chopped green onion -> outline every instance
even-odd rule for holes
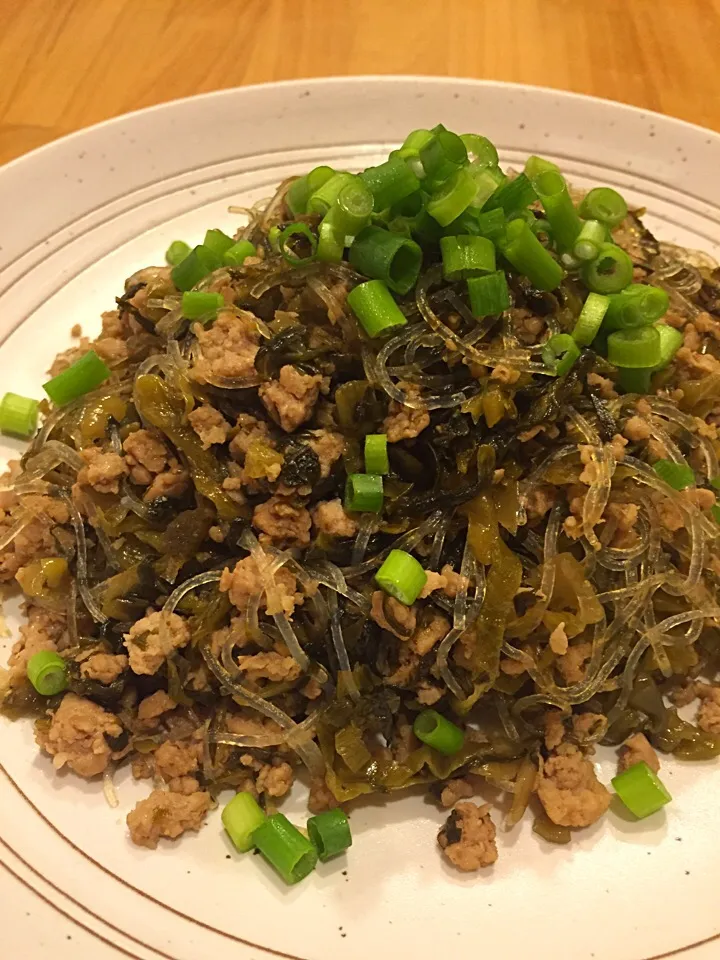
[[[659,459],[653,464],[653,468],[659,477],[666,483],[674,489],[679,491],[695,484],[695,472],[686,464],[676,463],[667,459]]]
[[[475,227],[478,234],[494,241],[503,235],[506,227],[506,218],[502,209],[498,208],[492,210],[484,211],[474,214]]]
[[[497,166],[499,162],[498,152],[493,143],[487,138],[483,136],[475,134],[461,134],[460,138],[466,149],[468,157],[471,162],[480,163],[486,166]]]
[[[352,844],[352,839],[349,822],[347,817],[340,807],[323,812],[307,820],[307,830],[309,838],[316,850],[321,861],[325,862],[347,850]]]
[[[4,395],[0,407],[0,432],[26,439],[30,438],[35,432],[37,425],[39,404],[36,400],[9,392]]]
[[[66,661],[55,652],[46,650],[38,652],[30,657],[27,662],[26,670],[28,678],[37,692],[44,696],[53,696],[64,690],[67,686],[67,668]]]
[[[110,370],[94,351],[90,350],[74,362],[71,366],[43,385],[43,388],[52,401],[58,406],[62,406],[84,395],[99,386],[110,377]]]
[[[487,275],[468,279],[467,284],[471,311],[474,317],[479,318],[496,315],[511,307],[511,300],[506,277],[504,271],[499,270]]]
[[[371,280],[356,287],[348,294],[347,301],[366,333],[373,338],[396,327],[407,325],[407,320],[395,301],[385,283],[380,280]]]
[[[253,835],[254,844],[267,861],[289,885],[297,883],[313,871],[317,862],[317,853],[311,842],[281,813],[276,813],[265,820],[255,831]]]
[[[357,178],[342,188],[335,203],[328,215],[337,231],[347,236],[355,237],[368,223],[373,211],[373,194],[361,179]]]
[[[557,247],[561,252],[571,251],[582,229],[582,223],[570,196],[565,178],[558,172],[549,169],[539,174],[532,180],[532,184],[542,204],[546,218],[551,225],[554,240]]]
[[[408,293],[416,283],[422,263],[422,250],[415,241],[377,226],[367,226],[359,233],[350,247],[349,262],[358,272],[373,279],[381,280],[392,290],[402,295]]]
[[[587,220],[597,220],[604,224],[611,229],[619,225],[627,216],[628,210],[626,202],[618,192],[610,188],[604,187],[591,189],[579,205],[580,216]]]
[[[658,811],[665,805],[672,800],[670,793],[645,761],[640,761],[612,779],[611,783],[621,801],[640,820]]]
[[[223,258],[224,264],[228,266],[241,266],[247,258],[256,256],[257,252],[255,247],[249,240],[241,240],[225,251]]]
[[[495,247],[489,239],[479,236],[468,236],[462,235],[442,237],[440,243],[443,266],[443,274],[445,279],[453,281],[458,279],[470,277],[480,274],[494,272],[496,268]]]
[[[421,148],[432,139],[433,135],[431,131],[424,129],[418,129],[413,131],[408,135],[400,148],[394,154],[403,159],[418,158]]]
[[[504,237],[500,243],[503,254],[516,270],[528,278],[533,286],[540,290],[549,291],[556,289],[562,280],[564,275],[562,268],[552,256],[542,245],[525,221],[518,219],[509,223]]]
[[[465,168],[460,168],[450,177],[443,184],[437,193],[433,194],[426,207],[428,214],[442,226],[446,226],[458,217],[468,207],[475,197],[477,190],[476,181]]]
[[[607,357],[609,362],[620,368],[652,368],[660,362],[660,336],[654,325],[639,328],[616,331],[610,334],[607,341]]]
[[[522,173],[513,179],[506,180],[492,195],[485,206],[486,210],[501,208],[508,216],[527,207],[537,199],[536,191],[526,174]]]
[[[604,329],[609,332],[616,330],[643,326],[653,323],[661,318],[666,313],[669,306],[669,297],[666,291],[660,287],[643,284],[631,284],[621,292],[612,296],[604,323]]]
[[[294,266],[298,266],[310,263],[314,260],[317,247],[317,239],[305,222],[296,222],[287,226],[279,233],[277,241],[279,252],[287,262]],[[290,246],[292,240],[294,245],[301,244],[309,247],[309,252],[304,256],[297,253],[294,248]]]
[[[599,221],[590,220],[583,223],[582,227],[572,249],[572,254],[578,261],[590,261],[596,258],[599,254],[603,244],[607,242],[607,227]]]
[[[345,232],[337,229],[333,220],[332,211],[325,216],[318,229],[318,243],[316,257],[318,261],[323,262],[339,263],[342,259],[345,247]]]
[[[419,154],[420,161],[426,178],[436,184],[441,183],[452,175],[467,162],[467,149],[458,135],[447,130],[443,125],[439,124],[432,131],[433,137],[421,147]]]
[[[288,189],[286,196],[286,203],[293,217],[304,215],[307,211],[307,203],[310,193],[307,176],[301,176],[294,180]]]
[[[223,295],[218,293],[195,291],[185,291],[182,296],[182,315],[191,320],[197,320],[201,319],[205,322],[215,317],[218,311],[225,303]]]
[[[212,251],[219,259],[223,258],[225,253],[234,245],[235,241],[221,230],[217,229],[209,229],[206,233],[203,242],[203,246]]]
[[[383,483],[382,476],[374,474],[364,474],[356,473],[348,475],[345,487],[344,507],[348,511],[354,512],[381,513],[383,506]]]
[[[368,168],[359,175],[361,179],[373,195],[375,211],[383,211],[419,190],[420,181],[407,163],[400,157],[395,157],[377,166]]]
[[[560,173],[560,169],[556,164],[535,155],[531,155],[526,161],[524,171],[528,178],[532,181],[544,173],[551,172]]]
[[[391,207],[391,217],[401,216],[408,217],[415,217],[424,209],[424,205],[427,200],[428,195],[421,189],[409,195]]]
[[[190,245],[181,240],[176,240],[171,243],[167,249],[165,255],[166,262],[171,266],[175,266],[188,256],[191,251]]]
[[[413,237],[423,244],[432,245],[439,243],[439,239],[443,234],[443,230],[437,222],[423,209],[414,219],[412,226]]]
[[[278,225],[273,225],[269,230],[267,236],[267,241],[273,252],[278,253],[280,252],[279,246],[280,228]]]
[[[462,749],[464,742],[464,733],[460,728],[435,710],[427,709],[418,714],[413,725],[413,731],[419,740],[446,756],[450,756],[457,753]]]
[[[309,171],[306,176],[309,192],[308,196],[316,191],[325,183],[335,175],[335,170],[327,165],[321,165]]]
[[[221,818],[224,827],[234,845],[239,852],[246,852],[254,847],[253,834],[256,829],[267,820],[266,815],[252,795],[247,792],[240,792],[224,806]]]
[[[395,217],[387,223],[387,228],[391,233],[395,233],[408,239],[412,239],[412,232],[414,223],[413,218],[404,216]]]
[[[342,189],[357,179],[356,175],[346,172],[340,172],[335,174],[310,195],[307,201],[307,213],[324,216],[330,209],[337,199]]]
[[[631,259],[625,251],[614,244],[607,243],[602,246],[596,259],[584,265],[582,269],[582,278],[591,291],[603,294],[619,293],[633,281],[633,264]]]
[[[365,436],[364,451],[365,469],[368,474],[383,475],[389,473],[389,461],[387,447],[387,434],[370,434]]]
[[[476,187],[474,196],[469,205],[469,211],[479,211],[487,206],[489,202],[509,179],[497,168],[478,167],[474,164],[464,168],[473,179]],[[496,209],[503,209],[499,205]]]
[[[410,606],[416,601],[427,581],[427,574],[416,558],[403,550],[393,549],[383,563],[375,575],[375,579],[381,589],[405,605]]]
[[[542,348],[542,359],[549,370],[558,376],[563,376],[568,373],[580,355],[580,348],[573,336],[566,334],[553,334]]]
[[[648,368],[619,368],[617,383],[624,393],[631,393],[646,394],[650,392],[651,380],[653,370]]]
[[[549,221],[543,218],[534,218],[530,225],[532,231],[544,246],[552,245],[552,229]]]
[[[679,330],[663,322],[658,322],[654,325],[660,337],[660,361],[653,368],[653,372],[664,370],[671,362],[683,342],[683,333]]]
[[[207,275],[222,266],[222,260],[211,250],[203,245],[198,245],[178,264],[171,270],[171,278],[176,288],[182,292],[192,289]]]
[[[610,298],[591,292],[587,297],[572,333],[574,340],[581,346],[589,346],[595,338],[601,326],[606,313],[610,304]]]

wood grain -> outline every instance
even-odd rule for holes
[[[720,48],[720,0],[0,0],[0,163],[75,129],[124,112],[170,99],[224,87],[300,77],[377,73],[419,73],[520,81],[598,95],[678,116],[720,130],[720,101],[715,92],[717,52]]]

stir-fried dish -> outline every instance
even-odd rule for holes
[[[167,251],[168,266],[143,268],[129,278],[93,342],[75,328],[76,345],[55,359],[42,403],[8,393],[0,406],[0,429],[29,439],[28,449],[3,477],[0,577],[23,590],[26,616],[0,689],[5,715],[34,717],[37,743],[56,768],[107,781],[121,764],[148,783],[148,795],[126,817],[131,839],[145,847],[199,828],[220,796],[227,833],[240,851],[257,848],[290,883],[349,846],[353,799],[424,785],[450,814],[437,839],[443,855],[463,871],[495,862],[498,812],[472,801],[485,780],[508,795],[503,826],[511,830],[528,811],[542,839],[561,844],[605,815],[612,795],[592,765],[596,744],[617,747],[619,769],[611,787],[636,817],[652,815],[671,799],[659,776],[659,752],[692,761],[720,754],[720,687],[711,684],[718,665],[720,342],[720,273],[711,258],[657,241],[613,189],[575,193],[554,164],[532,156],[521,173],[503,173],[493,144],[480,135],[456,135],[442,126],[413,132],[386,162],[357,174],[320,167],[283,183],[271,201],[251,211],[234,238],[213,227],[194,249],[178,240]],[[276,809],[298,776],[310,786],[306,836]],[[677,713],[696,702],[692,721]]]

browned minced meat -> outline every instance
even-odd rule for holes
[[[540,485],[532,488],[525,496],[525,506],[528,518],[530,521],[542,518],[554,506],[557,501],[559,496],[558,491],[554,487],[547,485]]]
[[[49,730],[36,733],[36,739],[44,751],[53,757],[53,765],[58,769],[66,765],[81,776],[88,778],[104,772],[112,755],[112,750],[105,735],[111,738],[118,737],[123,729],[116,716],[106,711],[96,704],[73,693],[67,693],[53,716]]]
[[[490,379],[494,379],[506,384],[512,384],[516,383],[520,376],[520,371],[506,364],[500,363],[491,371]]]
[[[468,578],[454,570],[451,565],[445,564],[441,570],[441,574],[446,582],[442,589],[446,596],[452,599],[456,597],[458,592],[463,586],[467,587],[468,583]]]
[[[189,776],[181,776],[167,781],[168,789],[172,792],[188,796],[199,791],[200,787],[199,781],[195,777]]]
[[[357,525],[354,519],[345,512],[341,500],[338,498],[333,500],[318,503],[312,514],[313,523],[318,531],[327,535],[342,537],[354,537],[357,531]]]
[[[443,688],[434,685],[427,681],[421,681],[416,688],[416,697],[418,701],[425,706],[431,706],[435,704],[441,699],[445,692]]]
[[[448,809],[452,807],[460,800],[468,799],[474,795],[475,791],[474,787],[468,780],[461,778],[456,778],[446,782],[440,795],[440,802],[442,806]]]
[[[114,655],[100,652],[92,655],[80,665],[80,673],[83,678],[94,680],[106,685],[113,683],[122,673],[128,665],[128,658],[123,655]]]
[[[276,682],[293,681],[301,675],[301,669],[299,665],[292,657],[269,651],[252,655],[236,657],[236,661],[238,668],[246,677],[255,682],[261,679],[265,679]]]
[[[383,428],[389,442],[393,443],[417,437],[430,423],[429,411],[423,406],[416,408],[410,407],[393,400],[389,406],[389,413],[383,423]],[[420,388],[415,385],[401,382],[397,385],[404,389],[407,398],[415,398],[420,396]]]
[[[608,400],[617,398],[618,395],[615,389],[615,385],[613,381],[598,374],[592,372],[587,374],[587,381],[588,385],[597,387],[602,398]]]
[[[490,806],[486,804],[480,807],[469,801],[462,801],[457,804],[438,834],[438,843],[447,859],[461,871],[470,872],[489,866],[496,862],[498,855],[495,839],[496,829],[490,814]]]
[[[200,382],[205,382],[209,379],[222,378],[241,378],[254,377],[256,373],[254,362],[258,349],[260,335],[253,315],[247,311],[222,310],[212,326],[207,330],[200,324],[193,325],[193,332],[197,338],[200,354],[191,370],[192,377]]]
[[[550,634],[548,642],[551,650],[557,655],[565,655],[568,650],[568,638],[565,629],[565,623],[561,621],[553,630]]]
[[[580,642],[569,647],[566,654],[557,658],[556,664],[565,681],[569,684],[579,682],[585,678],[585,664],[590,657],[592,652],[592,645],[588,642]]]
[[[337,808],[339,803],[332,792],[323,779],[314,777],[311,781],[308,802],[308,809],[313,814],[317,814],[329,810]]]
[[[154,475],[159,474],[166,469],[170,456],[169,452],[163,440],[153,433],[145,429],[140,429],[128,435],[123,444],[132,481],[140,485],[146,485],[150,483]]]
[[[311,514],[304,506],[296,505],[286,498],[275,495],[254,508],[252,525],[262,533],[259,539],[261,543],[271,543],[275,545],[305,546],[310,542]]]
[[[618,769],[619,774],[639,762],[645,762],[656,774],[660,768],[660,762],[657,754],[643,733],[635,733],[626,740],[619,750]]]
[[[58,547],[54,534],[55,527],[67,523],[69,519],[68,506],[61,500],[43,495],[32,494],[22,497],[22,511],[33,519],[17,534],[12,542],[0,555],[0,580],[11,580],[21,567],[33,561],[44,557],[57,555]],[[0,509],[0,527],[7,529],[19,518],[19,513],[10,514]]]
[[[426,570],[426,582],[419,595],[419,599],[424,599],[437,590],[444,590],[447,585],[447,579],[444,575],[431,570]]]
[[[616,461],[621,461],[625,455],[625,448],[628,443],[628,439],[619,434],[614,434],[609,445],[610,448]]]
[[[135,623],[124,637],[124,643],[129,653],[130,667],[134,673],[148,675],[155,674],[171,653],[176,649],[186,646],[190,639],[190,633],[185,621],[178,614],[160,611],[152,613]]]
[[[320,463],[321,478],[326,478],[330,475],[332,466],[342,455],[345,448],[345,439],[341,434],[324,429],[312,430],[307,444],[316,454]]]
[[[35,606],[29,606],[27,610],[27,622],[20,626],[20,638],[13,646],[8,660],[9,672],[9,683],[11,687],[20,686],[27,682],[26,670],[28,661],[35,653],[55,650],[63,638],[66,628],[66,620],[63,615]]]
[[[201,751],[201,744],[197,741],[180,740],[174,741],[168,740],[160,745],[154,755],[156,774],[168,782],[175,778],[184,777],[198,770]]]
[[[203,449],[208,449],[214,444],[221,444],[226,441],[230,430],[230,425],[223,416],[220,411],[208,404],[203,404],[187,414],[190,424],[201,440]]]
[[[291,432],[309,419],[319,396],[319,392],[323,379],[321,375],[308,375],[304,374],[291,365],[284,365],[279,371],[279,379],[270,381],[261,385],[258,392],[259,396],[272,418],[287,432]]]
[[[409,639],[415,631],[417,618],[414,607],[409,607],[380,590],[375,590],[372,595],[370,616],[381,628],[390,632],[401,639]]]
[[[426,615],[411,638],[411,646],[420,656],[424,656],[441,640],[445,637],[450,628],[450,623],[447,618],[433,609],[428,620]]]
[[[139,801],[127,817],[127,823],[132,841],[138,845],[155,849],[160,838],[165,837],[175,839],[188,830],[199,830],[209,809],[210,801],[210,793],[197,790],[189,795],[157,789],[153,791],[146,799]]]
[[[276,759],[271,763],[263,765],[257,776],[255,784],[258,793],[277,798],[285,796],[290,790],[294,781],[294,773],[292,768],[287,762]]]
[[[562,711],[557,709],[549,709],[544,716],[544,739],[545,745],[548,750],[552,750],[559,746],[565,738],[565,729]]]
[[[713,735],[720,735],[720,687],[697,682],[695,686],[695,693],[701,700],[697,716],[697,723],[702,730]]]
[[[188,486],[189,476],[188,471],[183,468],[175,458],[171,458],[168,470],[159,474],[154,478],[143,497],[144,502],[150,502],[159,498],[179,498],[184,494]]]
[[[252,441],[261,440],[266,443],[271,443],[270,439],[269,430],[267,423],[249,414],[241,413],[238,417],[236,423],[236,432],[229,443],[229,450],[232,457],[239,462],[243,462]]]
[[[254,557],[249,556],[237,562],[232,571],[227,568],[223,571],[219,585],[221,591],[228,592],[230,600],[237,609],[244,613],[252,596],[262,593],[259,607],[266,607],[269,614],[284,612],[287,616],[291,616],[296,605],[302,602],[302,596],[297,593],[297,581],[290,571],[280,568],[274,572],[274,589],[271,593],[271,603],[264,593],[264,580]]]
[[[81,456],[87,465],[78,472],[77,483],[89,485],[99,493],[108,494],[118,494],[120,486],[120,480],[129,473],[128,467],[122,456],[113,452],[103,452],[99,447],[92,447],[81,450]]]
[[[139,705],[137,716],[138,720],[143,722],[154,721],[167,712],[174,710],[177,706],[176,702],[164,691],[160,690],[142,700]]]
[[[597,821],[607,810],[611,797],[605,786],[598,781],[592,764],[574,744],[562,743],[542,766],[537,782],[537,794],[548,816],[556,824],[569,827],[586,827]]]
[[[605,730],[607,725],[607,718],[602,714],[587,711],[583,713],[573,714],[571,723],[573,735],[578,742],[587,742],[590,738],[595,737]]]
[[[649,439],[651,435],[651,424],[643,417],[635,415],[627,420],[623,429],[624,435],[631,441],[637,442]]]
[[[700,510],[706,511],[711,509],[715,504],[716,500],[716,496],[713,491],[701,488],[695,489],[687,489],[682,492],[682,496]]]

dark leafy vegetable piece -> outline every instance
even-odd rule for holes
[[[320,477],[321,471],[319,459],[314,450],[300,439],[293,438],[284,446],[282,451],[284,459],[283,466],[279,478],[280,482],[289,487],[298,487],[303,485],[314,486]]]

